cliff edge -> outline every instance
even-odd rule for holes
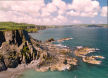
[[[12,68],[16,68],[19,64],[23,64],[26,65],[26,68],[32,68],[36,70],[37,71],[46,71],[50,69],[51,71],[58,70],[60,71],[68,69],[69,71],[73,65],[77,65],[77,61],[76,58],[71,57],[69,54],[71,51],[69,48],[59,47],[55,45],[50,43],[51,42],[46,42],[42,43],[41,41],[33,39],[34,38],[31,38],[25,30],[13,30],[11,31],[0,31],[0,71],[7,70],[5,69]]]
[[[30,63],[33,59],[36,59],[37,55],[37,50],[33,47],[31,39],[27,32],[23,30],[15,30],[11,31],[0,31],[0,71],[5,70],[8,68],[14,68],[18,66],[18,64],[24,63],[28,64],[26,63]],[[38,44],[38,41],[37,42]]]

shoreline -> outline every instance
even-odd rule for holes
[[[34,70],[33,66],[34,68],[35,66],[36,65],[32,66],[31,64],[26,65],[28,64],[20,64],[15,68],[9,68],[5,71],[0,72],[0,78],[20,78],[20,77],[26,70],[30,70],[33,69]]]
[[[28,70],[29,69],[25,69],[21,70],[17,68],[19,67],[15,68],[9,68],[5,71],[0,72],[0,78],[19,78],[20,76],[21,75],[22,75],[24,71]]]
[[[9,68],[5,71],[0,72],[0,78],[20,78],[21,75],[23,75],[23,74],[26,70],[31,70],[31,69],[35,70],[36,72],[45,72],[48,71],[50,66],[43,66],[39,68],[37,67],[37,64],[38,64],[38,60],[33,60],[33,61],[32,60],[30,64],[19,64],[16,68]],[[58,65],[55,64],[56,66],[58,66],[59,68],[58,68],[58,71],[63,71],[61,70],[62,68],[60,68],[61,67],[63,66],[64,67],[65,66],[59,63],[57,63]],[[98,58],[99,57],[99,58],[104,58],[99,56],[91,56],[92,58],[95,58],[95,57]],[[51,72],[55,70],[54,65],[52,65],[52,70],[50,70]],[[70,68],[67,67],[66,69],[65,68],[63,70],[70,70]],[[85,63],[87,62],[85,61]],[[62,66],[59,65],[62,65]],[[89,49],[89,48],[88,48]],[[82,56],[81,57],[82,57]],[[60,66],[60,67],[59,67]]]
[[[37,41],[30,37],[31,43],[33,44],[29,44],[29,43],[26,39],[26,42],[25,42],[28,47],[28,49],[30,49],[32,53],[33,49],[32,50],[33,46],[38,52],[36,59],[32,60],[31,62],[27,64],[26,62],[25,64],[23,63],[18,65],[18,67],[14,68],[9,68],[5,71],[0,72],[0,78],[17,78],[21,76],[19,75],[22,75],[24,71],[31,69],[33,69],[37,71],[38,72],[45,72],[49,70],[52,71],[58,70],[57,71],[71,70],[72,68],[72,66],[76,66],[79,64],[76,62],[79,62],[78,59],[71,56],[69,54],[72,52],[71,49],[65,47],[61,47],[53,44],[50,42],[46,42],[42,43]],[[84,58],[83,56],[85,56],[89,53],[95,52],[95,49],[93,48],[83,47],[79,46],[81,47],[77,47],[76,52],[75,52],[77,57],[80,57]],[[90,61],[92,59],[93,62],[95,59],[95,57],[88,58],[87,56],[87,59],[84,59],[83,63],[84,62],[90,63],[87,61]],[[63,38],[58,41],[63,41],[73,39],[71,38]],[[10,45],[7,43],[5,43],[9,45],[9,47],[12,46]],[[21,46],[22,48],[20,49],[23,49],[23,47]],[[9,32],[10,34],[12,33],[10,32]],[[24,46],[23,42],[22,44]],[[1,50],[3,48],[2,46]],[[22,61],[25,62],[25,60]],[[23,33],[22,35],[24,35]],[[13,45],[15,45],[14,43]],[[29,35],[28,36],[29,38]],[[7,49],[8,51],[8,48]],[[97,56],[96,57],[97,59]]]

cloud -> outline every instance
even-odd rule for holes
[[[72,4],[68,5],[68,6],[70,10],[71,11],[67,12],[68,15],[75,16],[89,17],[93,17],[97,15],[98,15],[99,9],[100,9],[99,2],[94,0],[73,0]]]
[[[96,23],[95,20],[92,20],[91,23],[94,24]]]
[[[74,11],[75,10],[72,10],[66,13],[71,16],[79,16],[80,14],[79,13]]]
[[[73,20],[72,23],[75,24],[81,24],[83,22],[79,20]]]
[[[108,16],[108,6],[104,6],[103,8],[102,6],[101,12],[101,16],[105,16],[104,17]]]
[[[16,0],[14,1],[0,1],[0,21],[9,21],[20,22],[31,23],[41,25],[41,24],[46,25],[57,24],[55,25],[66,24],[77,24],[82,23],[82,20],[81,19],[77,19],[77,20],[73,18],[76,17],[80,17],[84,18],[87,17],[89,18],[97,16],[99,13],[100,8],[99,3],[98,1],[94,0],[73,0],[72,3],[68,4],[66,3],[62,0],[51,0],[53,1],[47,4],[45,4],[44,0],[27,0],[21,1]],[[106,12],[104,8],[103,8],[101,12],[103,13],[100,15],[104,15],[103,12],[104,10],[104,14]],[[72,18],[74,19],[70,19],[71,18]]]
[[[39,0],[35,1],[0,1],[1,6],[0,7],[0,16],[3,16],[1,17],[0,17],[0,21],[9,21],[22,22],[31,23],[35,23],[39,22],[40,18],[38,18],[42,15],[41,14],[40,12],[41,8],[45,7],[44,0]]]

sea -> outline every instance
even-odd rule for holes
[[[21,78],[108,78],[108,28],[100,27],[91,27],[77,26],[73,26],[71,27],[55,28],[51,28],[43,30],[41,30],[37,33],[30,33],[29,36],[30,34],[33,38],[44,41],[50,38],[54,38],[56,40],[63,38],[68,38],[66,37],[72,38],[72,39],[65,41],[64,41],[60,43],[55,43],[53,44],[57,44],[69,47],[71,49],[77,46],[86,46],[92,48],[96,48],[100,50],[94,53],[91,54],[94,55],[100,55],[104,57],[106,57],[100,61],[102,61],[103,62],[99,65],[93,65],[85,63],[81,61],[79,62],[78,66],[69,71],[67,70],[65,70],[61,72],[57,71],[51,72],[52,71],[42,72],[37,72],[34,70],[28,70],[24,72],[23,73],[20,77]]]

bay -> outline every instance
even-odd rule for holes
[[[44,30],[42,30],[37,33],[30,33],[30,34],[33,38],[38,39],[44,41],[50,38],[53,38],[57,40],[58,39],[69,37],[73,38],[72,39],[67,41],[61,42],[63,43],[57,43],[60,44],[67,46],[71,48],[78,46],[87,46],[92,48],[96,48],[101,49],[97,52],[93,54],[95,55],[101,55],[105,57],[106,58],[102,60],[102,64],[98,65],[92,65],[81,62],[79,63],[78,67],[73,69],[74,70],[69,71],[65,70],[67,71],[60,72],[56,71],[52,72],[48,71],[49,72],[37,72],[33,70],[29,70],[23,73],[21,77],[19,78],[108,78],[108,28],[96,27],[80,27],[75,26],[71,27],[57,28],[51,28]]]

